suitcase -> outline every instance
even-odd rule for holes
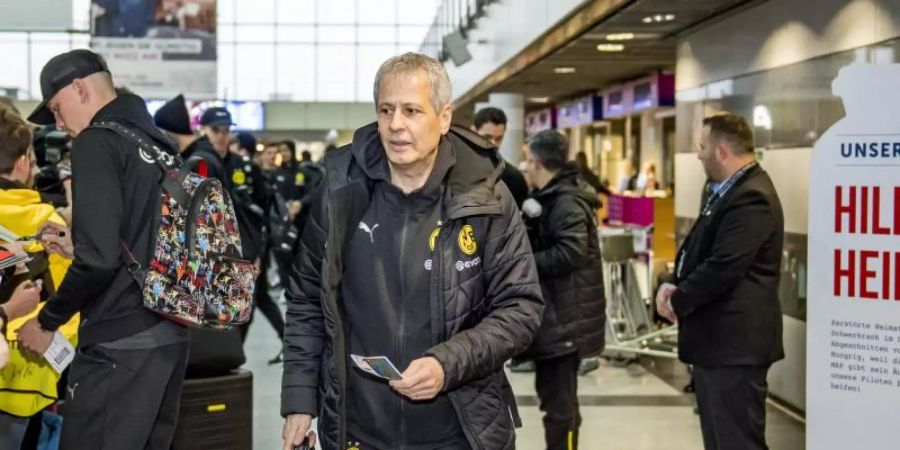
[[[252,394],[253,377],[251,371],[237,370],[225,376],[191,379],[185,380],[181,401],[180,412],[172,450],[252,450],[253,411]]]

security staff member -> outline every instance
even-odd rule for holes
[[[268,220],[272,199],[274,195],[262,170],[250,157],[232,153],[229,157],[227,169],[231,174],[235,192],[235,203],[240,202],[246,213],[246,218],[255,234],[254,241],[254,251],[261,267],[254,293],[254,312],[251,321],[256,317],[255,310],[258,308],[272,325],[281,340],[283,338],[284,322],[282,312],[269,293],[268,271],[269,263],[269,233]],[[251,133],[242,132],[237,134],[239,148],[244,149],[251,153],[255,151],[257,141]],[[246,339],[249,323],[241,328],[242,339]],[[269,363],[276,363],[281,361],[280,351]]]
[[[298,201],[303,197],[306,180],[306,173],[300,169],[300,165],[296,158],[296,148],[295,143],[291,140],[285,140],[278,144],[279,153],[282,155],[281,164],[281,171],[284,177],[284,181],[280,185],[282,195],[290,202]]]
[[[694,366],[693,375],[700,416],[702,434],[706,450],[762,450],[768,448],[765,441],[765,400],[767,392],[766,378],[770,365],[784,357],[782,338],[782,315],[778,296],[784,227],[782,207],[769,175],[755,161],[753,135],[750,127],[742,117],[730,113],[704,118],[699,156],[708,178],[712,180],[712,192],[706,199],[699,217],[678,253],[674,277],[659,288],[656,301],[659,314],[679,325],[679,359]]]
[[[235,152],[228,152],[224,159],[225,171],[230,180],[232,188],[231,193],[241,227],[247,229],[246,233],[250,239],[241,240],[245,258],[254,261],[262,257],[266,233],[266,219],[271,197],[271,192],[261,169],[250,156],[245,156]],[[240,132],[236,135],[240,149],[244,149],[251,154],[255,151],[256,139],[252,134],[245,132]]]

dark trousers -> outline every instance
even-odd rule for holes
[[[176,427],[181,393],[187,361],[189,343],[187,341],[155,348],[134,350],[114,350],[95,345],[78,350],[71,366],[63,415],[64,419],[60,446],[61,450],[119,450],[123,449],[166,450],[170,448]]]
[[[769,367],[745,366],[721,367],[704,367],[694,366],[693,376],[701,423],[701,429],[706,450],[768,450],[765,439],[765,401],[767,393],[767,385],[766,378]]]
[[[535,361],[535,381],[540,410],[544,412],[543,422],[545,431],[545,441],[548,450],[577,450],[578,432],[581,422],[577,393],[577,375],[580,359],[576,352],[560,357]]]
[[[262,313],[272,326],[278,335],[279,339],[283,341],[285,324],[283,314],[277,303],[277,299],[273,299],[270,293],[270,285],[268,281],[269,253],[261,259],[262,261],[260,273],[256,281],[254,292],[254,306],[250,321],[247,325],[240,327],[242,340],[246,339],[250,324],[256,317],[256,312],[257,308]],[[279,275],[282,279],[281,283],[284,287],[287,283],[287,270],[282,270],[279,266]]]

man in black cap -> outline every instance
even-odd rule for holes
[[[222,182],[224,187],[228,188],[229,182],[222,158],[217,153],[209,139],[206,135],[198,137],[191,130],[189,113],[183,95],[179,95],[165,103],[154,115],[154,123],[177,143],[182,159],[186,161],[194,156],[198,157],[203,161],[198,166],[196,172],[204,177],[217,178]]]
[[[141,289],[123,265],[122,247],[127,246],[140,264],[149,264],[151,239],[155,236],[154,217],[158,214],[160,170],[151,156],[137,147],[135,143],[110,130],[92,126],[101,121],[119,123],[167,153],[176,153],[169,140],[156,128],[143,99],[134,95],[116,95],[108,67],[100,56],[83,48],[52,57],[41,71],[40,80],[43,100],[28,119],[36,124],[55,124],[74,137],[72,149],[74,260],[63,282],[35,319],[26,323],[19,331],[19,344],[42,355],[49,348],[55,329],[80,312],[79,349],[71,366],[66,393],[65,424],[62,430],[61,447],[68,449],[169,449],[174,434],[188,350],[188,330],[144,308]]]
[[[262,223],[270,194],[261,169],[248,157],[229,151],[229,140],[231,133],[231,127],[234,123],[230,113],[225,107],[210,107],[201,115],[200,140],[209,143],[222,164],[227,187],[235,204],[241,234],[244,259],[257,260],[261,255],[260,242],[262,238],[261,232],[263,227]],[[244,133],[238,141],[255,148],[255,138]]]
[[[219,156],[224,159],[228,151],[228,144],[231,126],[234,125],[230,112],[225,107],[210,107],[202,114],[200,124],[200,133],[208,138],[210,142]]]

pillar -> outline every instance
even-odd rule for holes
[[[525,132],[524,127],[524,116],[525,106],[524,96],[520,94],[506,93],[495,93],[490,94],[488,104],[503,110],[507,117],[507,124],[506,131],[500,152],[503,157],[512,164],[516,166],[525,158],[522,152],[522,147],[524,143]]]

